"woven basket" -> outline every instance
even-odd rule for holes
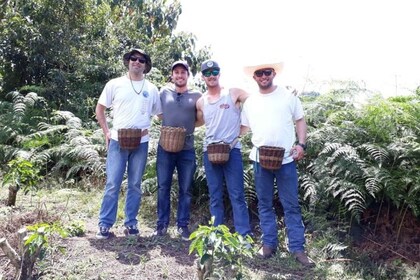
[[[140,144],[141,140],[142,129],[134,129],[128,128],[126,129],[118,129],[118,141],[121,149],[133,150],[137,148]]]
[[[262,167],[266,169],[273,170],[277,170],[281,168],[283,157],[284,157],[285,149],[281,147],[266,146],[262,146],[258,148],[259,156],[259,162]]]
[[[165,151],[170,152],[178,152],[182,150],[184,146],[186,134],[186,129],[182,127],[177,127],[163,126],[161,127],[160,140],[160,144]]]
[[[230,150],[230,146],[229,144],[221,143],[216,143],[212,144],[209,144],[207,147],[208,158],[211,163],[216,164],[225,164],[229,159]]]

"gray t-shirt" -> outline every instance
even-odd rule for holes
[[[160,92],[160,96],[162,107],[163,115],[163,119],[162,126],[181,127],[185,127],[187,136],[186,138],[183,150],[191,149],[194,148],[194,133],[196,117],[196,104],[197,100],[201,97],[201,92],[189,90],[185,92],[177,92],[173,89],[168,87],[163,87]]]

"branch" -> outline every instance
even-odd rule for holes
[[[11,247],[6,238],[1,238],[0,241],[0,247],[8,258],[12,264],[16,269],[20,269],[20,265],[21,259],[14,249]]]
[[[382,248],[384,248],[401,257],[411,262],[415,262],[414,261],[403,255],[383,245],[369,238],[364,236],[364,238],[373,243],[381,247]]]

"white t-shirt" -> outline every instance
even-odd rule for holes
[[[161,105],[157,87],[153,84],[145,79],[141,81],[132,81],[132,85],[128,76],[124,76],[110,80],[107,84],[106,84],[99,98],[98,103],[108,108],[112,107],[113,111],[113,118],[111,132],[111,138],[118,141],[118,129],[123,128],[135,128],[148,129],[151,124],[151,116],[163,113],[162,112]],[[147,142],[149,139],[149,135],[142,137],[141,142]],[[139,95],[133,90],[135,89],[138,93],[142,89]]]
[[[254,146],[251,151],[249,158],[254,161],[257,161],[257,147],[264,146],[272,146],[285,148],[285,153],[282,164],[286,164],[293,161],[290,151],[296,141],[296,137],[294,121],[298,120],[304,117],[303,109],[299,98],[283,87],[277,86],[276,90],[268,94],[255,93],[250,96],[244,104],[241,116],[242,125],[249,127],[252,132],[252,136],[251,140]]]

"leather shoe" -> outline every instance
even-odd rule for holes
[[[258,255],[263,258],[266,259],[267,259],[273,256],[276,252],[276,250],[275,249],[265,245],[263,245],[258,252]]]
[[[292,253],[292,255],[298,262],[304,266],[309,267],[314,267],[315,265],[314,261],[308,257],[305,253],[306,252],[299,251],[301,252],[296,252]]]

